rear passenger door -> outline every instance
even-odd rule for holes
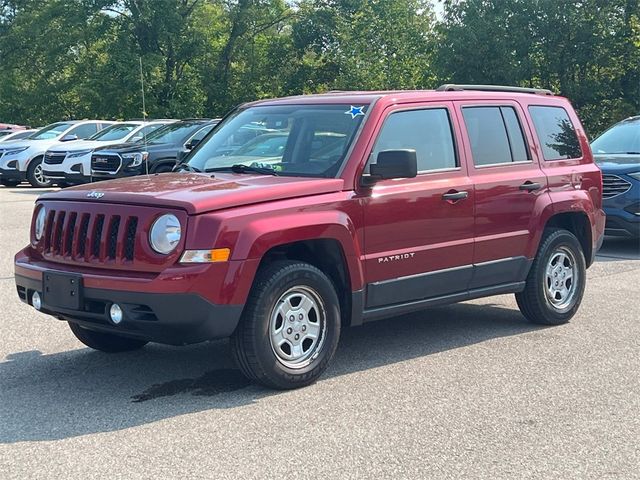
[[[469,162],[470,174],[475,187],[475,212],[474,273],[469,288],[473,289],[524,281],[528,272],[534,231],[537,227],[536,205],[539,197],[547,193],[547,181],[537,159],[533,157],[529,146],[532,142],[530,129],[523,127],[525,118],[519,103],[505,101],[500,103],[490,102],[456,102],[457,114],[466,137],[465,148]]]
[[[363,201],[366,275],[367,283],[366,308],[371,309],[394,304],[399,304],[466,291],[472,272],[473,230],[473,188],[458,149],[460,133],[454,123],[453,103],[446,103],[391,107],[385,114],[369,159],[370,164],[376,161],[378,152],[386,150],[411,149],[416,151],[418,163],[418,174],[416,178],[377,181]],[[451,198],[455,193],[459,198]]]

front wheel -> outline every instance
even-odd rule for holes
[[[307,263],[288,261],[278,261],[259,270],[240,323],[232,338],[233,350],[237,365],[247,377],[271,388],[288,389],[303,387],[315,381],[326,369],[337,348],[341,328],[339,302],[332,282],[322,271]]]
[[[38,187],[42,188],[51,186],[52,182],[44,176],[44,172],[42,164],[44,159],[41,157],[39,158],[34,158],[29,164],[27,170],[27,179],[30,184],[34,187]]]
[[[545,230],[539,249],[527,278],[525,289],[516,295],[517,303],[521,311],[529,321],[540,324],[551,325],[558,325],[566,323],[575,315],[583,297],[586,280],[586,265],[583,252],[580,243],[572,233],[566,230],[553,228]]]
[[[114,353],[130,351],[139,349],[148,343],[146,341],[123,337],[108,333],[95,331],[84,328],[73,322],[69,322],[69,327],[78,340],[87,346],[93,349],[108,353]]]

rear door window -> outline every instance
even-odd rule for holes
[[[533,121],[536,133],[542,148],[543,156],[545,160],[560,160],[565,159],[580,158],[582,154],[578,138],[574,127],[565,109],[561,107],[539,106],[529,106],[529,112]]]
[[[505,106],[475,106],[462,108],[465,124],[470,142],[474,164],[478,166],[505,164],[530,160],[521,126],[515,111],[513,107]]]

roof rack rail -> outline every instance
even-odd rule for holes
[[[484,91],[506,92],[527,93],[541,95],[548,95],[553,96],[554,94],[551,90],[545,89],[509,86],[491,85],[475,85],[453,84],[443,84],[436,89],[436,91],[463,91],[467,90]]]

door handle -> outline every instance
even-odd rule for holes
[[[452,192],[446,193],[442,195],[442,199],[448,201],[455,201],[465,199],[469,196],[467,191],[460,191],[458,192]]]
[[[526,182],[519,186],[519,189],[523,191],[534,191],[538,190],[542,188],[541,184],[536,182],[526,181]]]

